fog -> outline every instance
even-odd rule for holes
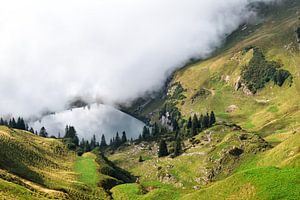
[[[65,126],[70,124],[75,126],[77,133],[80,138],[90,139],[94,133],[96,135],[97,141],[100,141],[102,133],[104,134],[107,142],[115,135],[118,130],[121,137],[122,132],[125,131],[128,139],[133,138],[133,139],[137,138],[140,133],[141,135],[144,124],[138,120],[110,106],[93,104],[89,107],[82,108],[78,108],[50,115],[44,117],[39,121],[28,124],[36,130],[40,130],[40,128],[44,126],[49,134],[57,137],[60,132],[60,136],[63,137],[65,133]]]
[[[246,20],[253,17],[254,13],[246,8],[251,0],[214,0],[210,1],[188,0],[92,0],[85,1],[78,0],[12,0],[8,1],[0,1],[0,114],[4,115],[9,113],[26,117],[46,111],[62,111],[70,99],[80,96],[91,102],[99,100],[111,105],[122,102],[128,102],[137,97],[160,88],[170,72],[179,67],[189,59],[193,57],[203,58],[207,56],[217,47],[221,44],[226,35],[230,33]]]
[[[79,0],[12,0],[6,1],[0,0],[0,116],[10,114],[27,118],[51,111],[61,113],[43,120],[49,123],[47,127],[55,133],[59,130],[54,128],[57,119],[63,124],[62,119],[66,119],[65,123],[76,119],[77,128],[93,126],[94,120],[99,120],[98,124],[105,127],[103,119],[99,119],[96,113],[83,111],[64,112],[69,101],[78,96],[91,103],[100,101],[108,105],[114,105],[118,103],[129,103],[135,98],[159,89],[171,72],[180,67],[191,58],[204,58],[221,45],[225,38],[241,24],[255,18],[255,12],[249,9],[248,5],[252,2],[263,1],[268,2],[272,0],[213,0],[209,1],[195,0]],[[90,133],[102,130],[98,128],[91,128]],[[84,120],[84,125],[77,124],[79,119]],[[103,111],[103,115],[110,117],[108,113]]]

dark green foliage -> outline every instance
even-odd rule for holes
[[[280,69],[277,71],[276,72],[273,79],[274,83],[281,87],[284,83],[287,78],[291,76],[290,72],[286,70]]]
[[[104,135],[103,133],[101,137],[100,148],[105,148],[107,145],[106,140]]]
[[[187,127],[189,130],[192,126],[192,120],[190,116],[187,123]]]
[[[249,90],[253,93],[257,93],[257,90],[262,89],[265,85],[267,83],[272,80],[278,85],[281,86],[285,81],[291,75],[288,71],[284,70],[278,70],[281,66],[281,64],[277,62],[273,61],[267,61],[262,51],[258,48],[254,48],[253,51],[254,50],[253,56],[248,65],[243,67],[241,74],[242,79],[246,85]]]
[[[143,156],[140,156],[138,162],[143,162],[144,161],[142,157]]]
[[[178,136],[175,142],[174,149],[174,155],[175,157],[180,155],[182,152],[182,142],[180,136]]]
[[[192,136],[196,135],[198,132],[198,123],[199,125],[198,119],[196,114],[194,114],[192,122],[191,131]]]
[[[159,145],[158,157],[164,157],[169,155],[168,148],[166,143],[165,140],[161,140],[159,144]]]
[[[91,139],[90,144],[91,150],[93,150],[97,145],[96,137],[95,134],[94,134]]]
[[[172,86],[176,88],[174,90],[172,96],[169,96],[170,99],[178,100],[182,100],[186,98],[182,93],[185,91],[181,84],[177,82],[178,83],[176,83]]]
[[[211,126],[216,123],[216,120],[215,115],[213,111],[211,111],[209,123],[210,125]]]
[[[300,40],[300,27],[298,27],[296,31],[298,40]]]
[[[123,144],[127,142],[127,138],[126,133],[124,130],[122,134],[121,143]]]
[[[160,135],[160,131],[158,126],[156,122],[155,122],[152,128],[152,132],[150,133],[152,133],[152,137],[155,138],[156,138]]]
[[[46,131],[45,127],[43,127],[40,129],[39,136],[43,137],[47,137],[48,135],[47,131]]]
[[[150,139],[150,131],[148,127],[144,126],[143,129],[142,135],[142,139],[147,141],[148,140]]]
[[[72,126],[66,126],[65,130],[65,134],[64,138],[68,140],[66,141],[73,143],[75,147],[79,146],[79,139],[78,139],[76,131],[74,127]],[[70,144],[71,148],[72,147],[74,146]]]
[[[10,121],[4,120],[2,117],[0,120],[0,125],[8,126],[8,127],[22,130],[26,130],[28,129],[28,125],[25,122],[23,118],[19,117],[18,116],[17,122],[14,117],[10,119],[8,120]]]

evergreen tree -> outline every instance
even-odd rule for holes
[[[203,123],[203,128],[209,128],[210,125],[209,120],[210,118],[208,113],[204,116]]]
[[[144,161],[142,157],[143,156],[139,156],[139,158],[138,162],[143,162]]]
[[[48,135],[47,131],[46,131],[45,127],[43,127],[40,129],[39,136],[43,137],[47,137]]]
[[[192,125],[191,130],[192,136],[195,136],[198,132],[198,119],[196,114],[194,114],[192,122]]]
[[[155,122],[152,128],[152,137],[157,138],[158,137],[160,133],[159,132],[159,128],[156,122]]]
[[[84,152],[90,152],[91,150],[91,148],[88,140],[86,140],[85,143],[84,148]]]
[[[96,137],[94,133],[91,139],[90,146],[92,151],[96,146]]]
[[[175,142],[174,151],[174,156],[179,156],[182,152],[182,142],[180,137],[179,134]]]
[[[211,126],[216,123],[216,120],[215,115],[213,111],[211,111],[210,118],[209,123],[210,121],[210,126]]]
[[[120,146],[121,144],[121,139],[118,132],[116,134],[115,141],[113,142],[114,144],[115,149],[116,148]]]
[[[187,123],[187,127],[188,129],[192,128],[192,120],[190,116]]]
[[[105,148],[107,145],[106,140],[104,134],[102,134],[101,139],[100,146],[101,148]],[[112,142],[112,141],[111,140],[111,142]]]
[[[179,127],[177,120],[174,120],[172,126],[173,124],[173,131],[178,132],[180,128]]]
[[[29,130],[29,132],[33,133],[34,135],[34,129],[31,127]]]
[[[125,130],[124,132],[123,130],[121,142],[123,144],[127,142],[127,138]]]
[[[84,151],[85,145],[85,141],[83,137],[80,142],[79,147],[83,149]]]
[[[73,126],[69,126],[67,125],[65,129],[65,134],[64,138],[66,139],[69,138],[74,145],[77,146],[79,145],[79,139],[78,139],[76,131],[74,127]]]
[[[149,129],[145,126],[143,127],[142,138],[145,140],[149,140],[150,138],[150,133]]]
[[[161,140],[159,146],[158,157],[162,157],[170,155],[169,154],[166,142],[164,141],[166,140]]]
[[[18,117],[15,128],[22,130],[26,130],[26,125],[23,118]]]

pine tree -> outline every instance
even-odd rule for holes
[[[182,142],[180,137],[179,134],[175,142],[174,150],[174,154],[175,156],[179,156],[182,152]]]
[[[209,126],[210,122],[209,124],[209,118],[210,118],[208,113],[204,116],[203,123],[203,128],[209,128],[210,124]]]
[[[115,142],[115,147],[119,147],[121,143],[121,141],[118,131],[116,134],[115,140],[114,144]]]
[[[158,137],[160,133],[159,132],[159,128],[156,122],[155,122],[152,128],[152,137],[157,138]]]
[[[192,136],[195,136],[198,132],[198,119],[196,114],[194,114],[192,122],[192,125],[191,130]]]
[[[150,133],[149,129],[145,126],[143,127],[142,138],[145,140],[149,140],[150,138]]]
[[[210,123],[210,127],[211,126],[216,123],[216,120],[215,115],[213,111],[211,111],[209,123]]]
[[[29,130],[29,132],[33,133],[34,135],[34,129],[31,127]]]
[[[139,156],[139,158],[138,162],[143,162],[144,161],[142,157],[143,156]]]
[[[91,139],[90,146],[92,151],[96,146],[96,137],[94,133]]]
[[[46,131],[45,127],[43,127],[40,129],[39,136],[43,137],[47,137],[48,135],[47,131]]]
[[[101,137],[100,148],[105,148],[107,145],[106,140],[104,135],[103,133]]]
[[[174,120],[172,126],[173,124],[173,131],[178,132],[179,130],[179,126],[177,120]]]
[[[169,154],[166,142],[164,141],[166,140],[161,140],[159,146],[158,157],[162,157],[170,155]]]
[[[125,130],[124,132],[123,130],[121,142],[123,144],[127,142],[127,138]]]
[[[187,123],[187,127],[189,130],[192,126],[192,120],[190,116]]]

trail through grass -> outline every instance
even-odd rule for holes
[[[75,163],[75,172],[79,174],[79,181],[89,186],[93,187],[97,187],[97,183],[99,180],[99,174],[97,170],[98,169],[98,165],[95,160],[96,159],[96,155],[92,153],[86,153],[79,157],[78,157]]]

